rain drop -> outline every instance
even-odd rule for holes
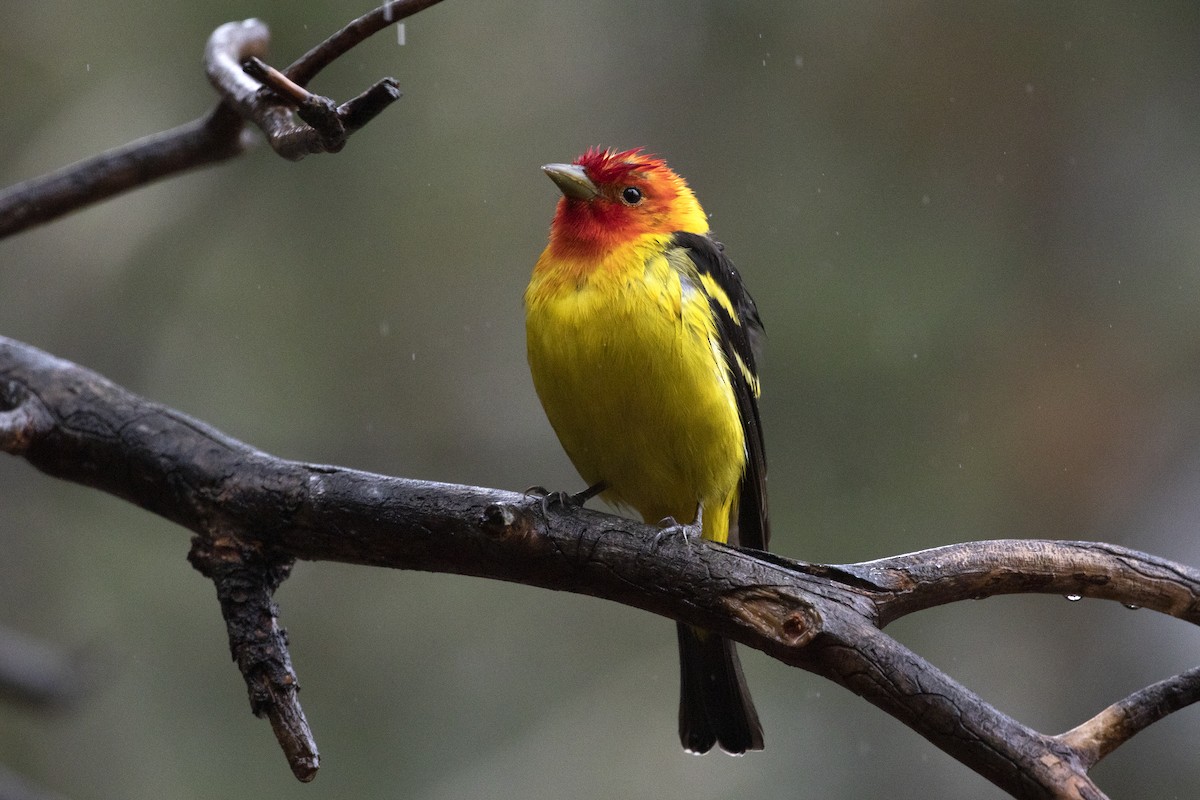
[[[1076,594],[1069,594],[1064,596],[1068,601],[1072,602],[1076,602],[1082,600],[1082,595]]]

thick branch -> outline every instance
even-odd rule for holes
[[[599,596],[710,629],[850,688],[1018,798],[1102,798],[1085,771],[1094,760],[1152,720],[1193,700],[1193,694],[1150,692],[1124,701],[1123,712],[1143,720],[1096,749],[1081,735],[1047,736],[1008,717],[879,630],[879,621],[928,605],[1008,590],[1075,592],[1103,584],[1107,596],[1142,599],[1145,606],[1195,621],[1195,603],[1189,601],[1200,581],[1194,570],[1120,548],[1072,542],[986,542],[855,565],[814,565],[677,537],[659,537],[659,529],[572,506],[544,509],[541,499],[497,490],[400,479],[273,458],[171,409],[148,402],[83,369],[11,340],[0,339],[0,449],[20,455],[48,474],[108,491],[193,530],[201,550],[232,540],[266,565],[299,558],[474,575]],[[255,611],[260,629],[275,626],[268,580]],[[241,655],[231,626],[231,645],[254,694],[253,669],[264,659]],[[1019,585],[1002,554],[1012,551],[1015,564],[1045,578]],[[990,563],[995,573],[990,581],[977,573]],[[292,679],[289,666],[281,672],[283,686]],[[227,621],[232,615],[217,583]]]

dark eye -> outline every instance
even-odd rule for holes
[[[642,193],[637,187],[625,187],[622,192],[622,201],[629,205],[636,205],[642,201],[643,197]]]

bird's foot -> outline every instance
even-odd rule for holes
[[[674,517],[669,516],[659,521],[659,525],[661,529],[654,537],[653,544],[657,547],[672,536],[681,536],[685,545],[697,538],[701,538],[703,533],[703,506],[699,505],[694,522],[687,524],[678,522]]]
[[[680,536],[685,545],[702,536],[702,525],[700,520],[690,524],[681,523],[669,516],[659,521],[660,530],[653,539],[653,544],[656,548],[674,536]]]

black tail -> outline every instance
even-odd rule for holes
[[[747,688],[733,642],[684,624],[677,624],[681,669],[681,692],[679,718],[679,731],[682,744],[689,753],[704,754],[717,744],[727,753],[738,755],[750,750],[761,750],[763,746],[762,730]]]

